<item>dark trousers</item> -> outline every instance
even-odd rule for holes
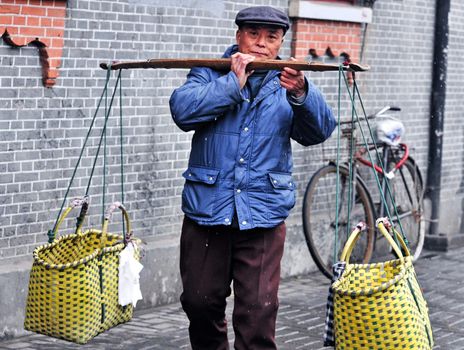
[[[183,288],[181,299],[182,306],[190,321],[189,332],[192,350],[218,350],[229,349],[227,337],[227,323],[225,317],[226,299],[231,293],[231,284],[233,280],[234,298],[234,307],[232,320],[235,333],[234,349],[276,349],[275,340],[275,325],[278,307],[278,290],[280,278],[280,263],[283,253],[286,230],[284,222],[273,229],[256,229],[244,231],[224,226],[202,227],[186,217],[183,223],[181,239],[180,266]]]

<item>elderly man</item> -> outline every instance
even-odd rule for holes
[[[231,293],[231,284],[234,291],[233,325],[236,349],[275,349],[275,325],[278,306],[278,289],[280,278],[280,264],[283,253],[286,229],[284,222],[295,202],[295,184],[291,175],[292,167],[291,138],[305,146],[322,142],[330,136],[336,124],[331,111],[318,89],[300,72],[287,67],[280,71],[247,71],[247,65],[254,60],[279,59],[278,54],[289,26],[289,18],[282,11],[265,6],[242,9],[236,16],[236,45],[229,47],[223,57],[231,57],[231,71],[226,73],[206,68],[195,68],[191,70],[184,85],[174,91],[169,102],[174,122],[184,131],[194,130],[188,169],[183,174],[186,180],[182,196],[182,209],[185,214],[182,228],[180,266],[183,288],[181,303],[190,321],[189,332],[192,349],[229,349],[225,315],[226,299]]]

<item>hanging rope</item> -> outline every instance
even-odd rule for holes
[[[356,79],[353,79],[353,93],[351,93],[347,78],[345,72],[340,69],[339,72],[339,76],[343,75],[346,88],[351,102],[352,110],[352,127],[354,127],[356,122],[361,132],[363,142],[366,147],[369,160],[371,164],[378,189],[388,217],[391,223],[393,222],[391,213],[388,207],[385,195],[380,182],[369,147],[369,144],[363,129],[361,125],[359,116],[355,106],[355,96],[358,97],[364,116],[363,120],[365,120],[371,137],[374,141],[374,135],[367,116],[359,89],[357,85]],[[388,178],[384,176],[384,180],[386,184],[387,193],[392,204],[400,229],[400,231],[407,245],[409,244],[403,230],[399,215]],[[374,147],[378,162],[384,174],[386,174],[385,167],[382,160],[376,143],[374,142]],[[349,198],[351,198],[352,188],[352,172],[353,158],[351,154],[349,164],[350,169],[349,173],[350,178],[349,185]],[[338,139],[337,141],[337,178],[339,178],[339,172],[338,168],[340,149],[340,144]],[[350,217],[351,199],[348,204],[348,218]],[[353,149],[353,134],[352,136],[350,149]],[[337,210],[336,227],[338,227],[338,208]],[[339,102],[341,93],[340,82],[339,84]],[[338,201],[339,191],[337,188],[337,203]],[[336,232],[336,238],[338,241],[338,232]],[[349,224],[347,229],[349,230]]]
[[[346,226],[346,235],[347,240],[351,232],[351,227],[350,223],[351,213],[352,208],[355,204],[355,196],[353,196],[353,186],[355,179],[353,179],[353,163],[355,147],[354,133],[352,132],[350,136],[350,144],[349,149],[350,153],[349,166],[349,176],[348,199],[349,197],[347,212],[348,210],[348,222]],[[354,97],[351,101],[351,126],[353,130],[355,123],[354,117],[355,115],[355,110]],[[355,76],[353,71],[353,81],[355,80]],[[343,75],[346,81],[346,76],[344,73]],[[348,90],[349,92],[349,85],[346,85]],[[354,92],[354,85],[353,90]]]
[[[103,169],[103,175],[102,206],[103,212],[102,219],[104,216],[106,190],[106,134],[107,124],[111,111],[118,85],[120,85],[122,71],[120,70],[115,84],[109,106],[108,103],[108,88],[111,70],[109,68],[106,75],[105,84],[90,125],[74,169],[58,214],[56,220],[52,229],[48,231],[48,242],[51,243],[55,237],[55,231],[68,197],[72,185],[81,161],[85,149],[99,111],[103,99],[105,99],[105,115],[104,122],[100,136],[97,151],[93,163],[84,197],[88,198],[92,179],[94,174],[98,158],[102,144],[104,144]],[[81,223],[85,216],[87,209],[87,205],[83,205],[79,217],[77,218],[76,231],[81,225]],[[120,101],[120,129],[122,129],[122,104]],[[121,164],[123,159],[122,130],[120,131],[121,139]],[[124,176],[121,171],[121,188],[123,189]],[[122,90],[119,88],[120,96],[120,100],[122,97]],[[124,219],[123,221],[123,232],[125,235]],[[125,200],[123,196],[122,201]]]
[[[119,82],[119,114],[120,144],[120,163],[121,185],[121,202],[123,205],[125,201],[124,184],[124,159],[123,154],[124,156],[123,147],[123,113],[122,88],[121,69],[118,76]],[[126,239],[125,222],[124,214],[122,211],[121,213],[123,232],[124,239]]]
[[[338,99],[337,124],[339,125],[337,135],[337,145],[336,168],[336,179],[337,179],[336,183],[335,214],[335,241],[333,253],[333,263],[335,264],[337,260],[338,247],[339,225],[339,209],[338,211],[340,192],[340,185],[339,181],[340,177],[340,146],[341,130],[340,126],[341,114],[341,83],[342,69],[342,65],[339,66],[338,83]]]
[[[399,226],[401,235],[405,242],[409,248],[409,242],[404,232],[403,228],[394,198],[392,189],[391,188],[390,179],[386,176],[384,176],[384,179],[388,196],[392,204],[393,210]],[[368,128],[371,139],[374,140],[374,134],[373,130],[370,125],[364,105],[364,104],[360,96],[360,92],[358,88],[357,84],[354,85],[357,96],[359,96],[360,103],[366,123]],[[385,165],[378,149],[376,142],[373,142],[373,144],[378,163],[379,164],[383,174],[386,174],[386,163]],[[388,206],[384,198],[384,206],[387,212],[390,222],[393,222]],[[376,175],[377,172],[371,158],[370,159]],[[383,196],[383,191],[381,188],[380,192]],[[364,138],[365,146],[367,144]],[[398,244],[400,243],[396,242]]]

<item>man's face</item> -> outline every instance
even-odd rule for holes
[[[236,38],[239,52],[255,56],[257,60],[274,59],[277,57],[280,48],[283,42],[284,33],[282,28],[270,26],[256,25],[244,25],[236,32]]]

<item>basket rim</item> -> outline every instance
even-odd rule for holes
[[[400,259],[391,260],[384,262],[365,264],[348,264],[340,279],[334,282],[331,287],[335,293],[345,296],[369,296],[384,291],[404,278],[412,265],[412,257],[408,256]],[[389,265],[401,266],[399,273],[393,278],[388,281],[383,283],[376,287],[372,288],[355,289],[351,288],[342,288],[341,285],[349,276],[353,270],[370,267],[368,268],[370,269],[382,266],[391,266]]]
[[[69,263],[63,264],[52,264],[45,261],[39,257],[39,253],[44,250],[50,249],[59,244],[63,241],[73,239],[80,236],[84,236],[91,233],[102,233],[102,230],[94,229],[90,228],[81,234],[74,233],[61,236],[56,239],[51,243],[47,243],[39,246],[34,249],[33,254],[34,263],[43,266],[48,269],[53,269],[62,270],[78,266],[84,264],[93,259],[99,255],[110,252],[113,252],[121,250],[125,247],[124,243],[122,242],[110,247],[100,248],[96,248],[94,252],[78,260]],[[111,236],[122,240],[122,235],[106,233],[107,236]]]

